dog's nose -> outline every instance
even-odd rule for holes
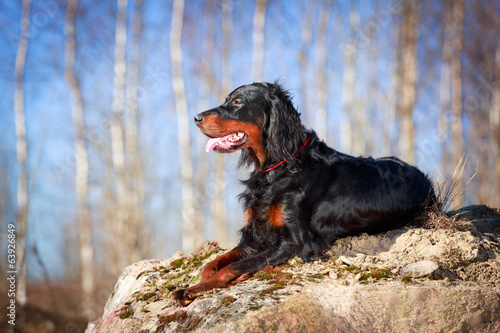
[[[194,118],[195,123],[198,125],[202,123],[204,119],[204,116],[201,114],[197,114]]]

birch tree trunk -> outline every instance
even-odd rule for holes
[[[354,38],[355,38],[355,33],[358,29],[360,19],[359,14],[355,5],[351,4],[350,18],[349,20],[351,40],[345,45],[344,54],[345,64],[344,68],[342,88],[342,106],[343,114],[341,122],[341,143],[343,151],[349,154],[353,153],[353,119],[352,114],[354,110],[355,71],[355,60],[357,49]]]
[[[211,94],[220,95],[214,92],[214,88],[218,93],[220,86],[213,86],[216,80],[214,76],[213,69],[211,63],[213,60],[215,50],[214,46],[215,34],[216,9],[217,5],[215,1],[206,1],[205,6],[204,17],[207,21],[203,36],[202,55],[200,70],[199,91],[200,98],[198,100],[198,110],[202,111],[207,110],[211,107],[210,102]],[[196,218],[195,225],[199,225],[200,235],[203,228],[204,223],[208,218],[204,213],[207,209],[208,202],[213,205],[212,195],[207,195],[207,179],[212,179],[213,177],[207,176],[210,172],[208,157],[204,149],[198,159],[196,186],[199,191],[195,194],[196,202],[195,210]],[[204,147],[206,142],[204,136],[198,135],[198,147]],[[218,238],[219,231],[215,230],[215,235],[211,234],[207,236]],[[213,213],[210,218],[214,217]]]
[[[182,247],[185,254],[193,251],[199,240],[196,239],[197,231],[194,227],[195,211],[194,212],[193,177],[193,170],[190,152],[190,137],[188,113],[182,67],[182,55],[181,42],[183,22],[184,6],[184,0],[173,0],[172,24],[170,35],[170,46],[172,73],[172,82],[174,93],[174,104],[177,115],[179,153],[180,157],[182,191],[181,195],[182,201],[183,234],[182,239]]]
[[[379,85],[379,49],[380,43],[376,42],[375,30],[370,29],[377,29],[374,27],[372,28],[368,28],[368,31],[375,33],[370,37],[374,39],[374,41],[370,43],[368,50],[370,56],[368,92],[368,103],[366,103],[364,98],[362,109],[367,111],[365,112],[364,117],[366,124],[366,129],[364,137],[365,145],[365,149],[364,154],[372,154],[377,155],[381,154],[380,148],[382,148],[380,142],[375,140],[377,130],[374,125],[374,121],[377,117],[376,115],[379,108],[387,109],[381,105],[384,105],[381,96],[381,88]],[[374,10],[377,14],[380,10],[380,4],[378,0],[374,0]],[[385,136],[384,132],[379,132],[379,135]],[[367,123],[371,120],[371,124]]]
[[[390,86],[386,102],[386,111],[384,117],[384,151],[393,153],[393,151],[397,149],[397,142],[394,142],[394,138],[391,134],[396,127],[397,129],[398,119],[397,115],[398,111],[399,96],[401,95],[402,69],[402,63],[401,59],[402,55],[402,47],[397,43],[401,44],[401,30],[402,24],[398,23],[391,29],[390,36],[390,40],[396,41],[396,46],[392,48],[394,56],[394,69],[391,74]]]
[[[316,1],[306,3],[306,11],[301,34],[301,47],[299,53],[298,59],[300,67],[300,88],[301,106],[299,110],[308,119],[312,119],[313,111],[309,109],[308,96],[308,68],[309,61],[308,54],[311,47],[311,43],[313,32],[312,33],[315,16],[315,9]]]
[[[217,154],[216,159],[215,196],[212,207],[218,239],[220,243],[228,246],[228,235],[226,221],[226,206],[224,198],[225,198],[226,182],[226,170],[225,159],[222,154]],[[232,88],[232,63],[230,59],[232,31],[233,29],[232,21],[233,11],[233,0],[224,0],[222,7],[222,29],[224,38],[223,39],[222,85],[223,94],[226,94],[230,92]]]
[[[94,317],[94,303],[92,297],[94,287],[93,274],[93,249],[91,241],[91,235],[92,233],[88,202],[88,183],[89,167],[87,149],[85,139],[84,112],[83,100],[79,82],[75,76],[75,69],[76,47],[74,21],[78,4],[78,0],[71,0],[67,6],[65,26],[65,76],[73,101],[73,109],[72,116],[75,129],[75,186],[77,202],[77,214],[79,233],[80,273],[80,280],[82,291],[82,301],[83,313],[86,318],[90,320]]]
[[[115,58],[114,69],[112,113],[111,126],[111,133],[112,161],[115,178],[115,214],[109,234],[116,236],[113,242],[115,248],[114,252],[115,260],[111,261],[114,265],[113,273],[119,273],[128,264],[126,257],[130,250],[128,247],[128,238],[132,230],[128,230],[127,219],[127,194],[125,174],[124,130],[123,125],[124,93],[126,74],[126,47],[127,35],[126,31],[127,13],[127,0],[118,0],[117,7],[115,34],[115,47],[114,54]]]
[[[131,226],[134,231],[132,234],[136,238],[131,242],[132,250],[132,256],[131,261],[136,261],[146,257],[149,253],[149,234],[145,218],[144,211],[145,196],[144,189],[144,176],[142,170],[141,156],[138,148],[139,144],[138,133],[139,119],[140,115],[138,101],[138,88],[140,84],[140,68],[139,64],[141,36],[142,32],[143,0],[135,0],[135,15],[132,25],[132,29],[131,36],[133,40],[130,49],[130,60],[126,93],[128,112],[126,119],[125,144],[130,169],[127,177],[129,185],[128,195],[130,215],[129,219]]]
[[[320,20],[318,30],[318,38],[316,44],[316,48],[318,59],[318,85],[317,89],[318,93],[316,97],[318,101],[318,106],[316,110],[316,121],[315,130],[317,131],[318,137],[324,140],[327,140],[327,97],[328,91],[327,68],[326,45],[328,38],[326,32],[330,9],[329,7],[330,1],[326,0],[323,0],[323,7],[320,16]]]
[[[401,70],[402,78],[402,88],[400,102],[398,110],[399,122],[399,149],[405,161],[412,164],[415,162],[415,141],[413,115],[415,105],[416,95],[417,67],[417,52],[418,28],[420,13],[420,0],[405,0],[403,3],[403,20],[401,37],[402,39],[402,66]]]
[[[267,3],[267,0],[257,0],[256,6],[253,19],[253,52],[252,77],[253,81],[258,82],[264,79],[263,75],[264,57],[264,37],[265,19]]]
[[[492,154],[491,158],[493,161],[493,174],[491,178],[493,179],[493,188],[490,195],[490,198],[494,198],[493,203],[497,208],[500,204],[500,84],[498,81],[493,90],[492,100],[489,114],[490,132],[492,143]],[[498,78],[500,76],[500,43],[498,43],[495,54],[495,72]]]
[[[26,163],[27,155],[26,128],[24,112],[24,92],[23,88],[26,57],[28,46],[28,42],[30,23],[31,0],[22,0],[21,32],[15,62],[14,74],[15,76],[14,107],[16,142],[16,154],[18,167],[17,180],[17,249],[17,285],[16,300],[20,306],[25,306],[27,299],[26,272],[26,249],[27,223],[29,207],[29,201],[27,189],[27,167]]]
[[[462,94],[461,57],[463,45],[464,6],[463,0],[455,0],[453,3],[452,17],[454,29],[454,33],[452,41],[452,50],[450,62],[451,68],[451,88],[452,92],[451,119],[451,125],[453,148],[453,159],[456,164],[460,160],[465,152],[464,149],[463,128],[461,116],[462,116]],[[465,183],[463,179],[458,179],[458,190],[454,198],[454,208],[457,210],[464,200]]]
[[[444,8],[445,15],[444,30],[444,34],[442,50],[440,88],[440,115],[438,119],[438,131],[441,142],[442,150],[442,161],[444,170],[451,170],[451,155],[448,149],[447,145],[449,138],[449,117],[451,101],[451,93],[450,89],[451,85],[451,70],[452,39],[453,31],[452,8],[453,6],[452,1],[447,1]]]

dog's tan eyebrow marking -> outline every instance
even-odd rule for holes
[[[239,95],[238,94],[234,94],[232,97],[232,99],[236,99]]]

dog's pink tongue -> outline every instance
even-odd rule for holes
[[[221,148],[226,149],[230,148],[234,143],[229,142],[228,139],[234,136],[234,134],[232,134],[219,138],[210,138],[207,143],[205,148],[206,152],[209,152],[213,150],[216,146],[220,146]]]
[[[219,143],[220,138],[210,138],[207,143],[205,149],[207,153],[213,150]]]

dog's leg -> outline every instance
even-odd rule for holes
[[[174,292],[173,296],[175,300],[179,302],[181,306],[187,306],[202,292],[216,288],[225,288],[235,280],[239,279],[243,276],[241,280],[245,279],[252,273],[262,269],[268,266],[274,266],[280,264],[293,257],[298,251],[292,250],[297,247],[289,244],[278,244],[260,254],[237,261],[219,270],[216,274],[197,285]]]
[[[230,264],[238,260],[241,256],[241,252],[238,247],[225,254],[220,256],[214,260],[207,264],[202,273],[201,282],[204,282],[215,275],[218,271]]]
[[[215,275],[200,283],[196,285],[186,289],[182,289],[174,292],[173,296],[174,300],[178,301],[181,306],[186,306],[190,304],[196,298],[199,293],[216,288],[223,288],[229,285],[232,281],[236,279],[245,273],[232,268],[231,265],[225,267],[218,271]]]

